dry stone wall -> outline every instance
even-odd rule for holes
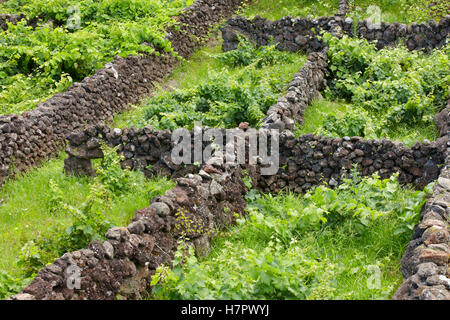
[[[302,192],[316,184],[327,182],[332,186],[338,184],[342,175],[354,163],[361,166],[363,174],[370,174],[377,170],[384,177],[399,171],[402,182],[419,184],[431,181],[439,175],[440,167],[444,160],[442,145],[435,143],[416,144],[412,149],[387,141],[363,140],[357,137],[338,139],[306,135],[296,139],[287,129],[280,135],[280,169],[275,176],[260,176],[260,166],[223,164],[224,156],[214,156],[199,168],[194,165],[190,174],[186,172],[184,166],[172,167],[170,159],[165,159],[166,144],[173,146],[169,141],[170,131],[157,131],[148,127],[138,130],[123,130],[111,129],[105,126],[97,126],[72,134],[69,138],[69,158],[89,161],[102,156],[99,146],[100,138],[113,145],[119,145],[124,154],[130,151],[124,163],[133,164],[142,170],[146,164],[160,163],[168,175],[179,176],[177,186],[162,196],[154,198],[148,208],[137,211],[132,223],[126,228],[113,228],[107,232],[105,242],[92,242],[89,248],[64,255],[53,264],[41,270],[31,284],[12,299],[114,299],[117,294],[129,298],[140,298],[151,289],[149,285],[152,275],[159,264],[171,261],[177,240],[183,233],[188,235],[200,256],[208,252],[210,238],[214,235],[214,231],[235,222],[233,213],[244,214],[245,204],[244,196],[247,190],[243,181],[243,168],[248,171],[255,187],[262,191],[275,193],[286,187]],[[69,289],[67,285],[73,266],[80,268],[81,280],[81,289]],[[176,217],[181,211],[197,227],[182,230]],[[249,129],[245,128],[237,131],[245,137]],[[270,132],[266,129],[260,129],[259,133]],[[145,153],[150,158],[143,158]]]
[[[120,296],[130,299],[139,299],[146,296],[151,290],[150,281],[157,267],[172,260],[177,246],[177,239],[182,235],[189,238],[198,255],[206,255],[209,251],[209,241],[216,231],[235,222],[236,214],[243,215],[245,206],[244,196],[247,190],[242,180],[243,175],[241,167],[221,164],[222,157],[212,157],[203,167],[199,174],[191,174],[179,179],[176,187],[153,199],[149,207],[137,211],[133,221],[125,228],[112,228],[106,234],[107,241],[93,241],[88,248],[65,254],[51,265],[46,267],[40,271],[30,285],[11,299],[24,300],[39,299],[60,300],[81,299],[110,300]],[[74,269],[80,278],[79,288],[69,286]]]
[[[19,115],[0,115],[0,184],[15,173],[20,173],[33,166],[37,165],[48,158],[53,157],[64,147],[66,136],[72,131],[109,120],[118,112],[126,109],[129,104],[135,103],[144,95],[149,94],[153,87],[153,82],[161,80],[170,73],[178,59],[163,53],[159,56],[154,55],[137,57],[117,58],[98,71],[92,76],[85,78],[82,82],[73,84],[67,91],[58,94],[46,101],[38,105],[36,109]],[[183,11],[178,18],[181,30],[169,29],[167,35],[176,51],[183,57],[189,56],[207,34],[211,27],[233,13],[244,1],[240,0],[196,0],[194,4]]]
[[[413,237],[404,254],[402,260],[401,268],[402,274],[405,280],[392,299],[450,300],[450,181],[450,133],[448,130],[450,123],[450,110],[448,107],[444,110],[447,112],[447,125],[446,158],[445,165],[441,172],[436,184],[433,189],[433,195],[423,207],[421,213],[421,223],[416,226]]]
[[[449,243],[450,181],[449,106],[434,119],[442,137],[435,142],[417,143],[409,148],[400,143],[387,140],[365,140],[359,137],[346,137],[337,139],[309,134],[296,138],[291,131],[295,120],[302,122],[305,107],[326,86],[327,49],[313,39],[307,39],[301,48],[311,52],[307,62],[294,77],[287,94],[271,107],[259,132],[280,129],[280,169],[275,176],[261,176],[259,166],[223,164],[223,156],[217,155],[201,166],[176,166],[170,156],[173,147],[170,130],[158,131],[150,127],[113,129],[104,125],[78,126],[69,130],[67,150],[69,156],[65,161],[65,172],[75,174],[94,174],[90,160],[103,157],[100,146],[102,140],[112,146],[118,146],[125,159],[121,165],[144,171],[149,176],[156,173],[177,178],[177,186],[163,196],[154,198],[149,207],[138,211],[128,228],[113,228],[108,231],[104,242],[94,241],[85,249],[66,254],[51,265],[41,270],[31,284],[11,299],[113,299],[118,295],[128,298],[140,298],[149,292],[151,277],[159,265],[171,261],[179,236],[187,233],[200,256],[209,251],[209,241],[215,230],[235,222],[234,212],[244,215],[246,186],[243,182],[243,168],[249,172],[254,187],[264,192],[277,192],[286,187],[301,193],[315,185],[325,182],[335,187],[355,164],[364,176],[377,172],[384,178],[398,171],[400,182],[421,187],[437,179],[432,197],[422,209],[422,219],[415,232],[402,260],[402,273],[406,280],[395,294],[394,299],[450,299]],[[297,51],[299,43],[290,28],[299,28],[299,36],[309,29],[297,27],[304,22],[285,19],[272,23],[258,18],[247,25],[247,20],[237,18],[234,27],[243,21],[241,30],[224,28],[224,50],[232,49],[236,39],[235,32],[246,30],[260,46],[267,43],[266,35],[277,30],[276,26],[282,26],[284,31],[279,48]],[[80,270],[81,281],[79,289],[69,289],[66,282],[70,280],[70,268],[74,266]],[[172,39],[187,55],[192,49],[180,34],[172,33]],[[177,216],[182,212],[197,228],[181,229]],[[323,18],[321,24],[334,28],[345,20],[334,18]],[[437,35],[427,46],[414,45],[410,48],[441,46]],[[436,28],[448,32],[448,17]],[[248,124],[241,124],[239,132],[244,136],[249,132]],[[110,73],[114,78],[118,69],[114,65]],[[413,24],[410,34],[419,30]],[[195,28],[192,32],[203,32]]]
[[[339,2],[338,11],[336,15],[339,16],[345,16],[348,12],[349,8],[348,1],[346,0],[339,0]]]
[[[322,31],[334,33],[342,33],[352,36],[357,36],[372,41],[377,40],[376,45],[378,49],[394,45],[400,42],[404,43],[410,50],[425,49],[431,49],[444,46],[447,40],[450,28],[450,15],[445,16],[438,24],[433,19],[426,23],[413,23],[409,25],[398,23],[387,23],[373,24],[366,20],[356,22],[356,34],[355,30],[355,22],[350,18],[339,15],[315,19],[285,17],[276,21],[270,21],[264,18],[256,17],[252,20],[237,16],[229,19],[227,24],[222,30],[224,40],[223,49],[227,51],[237,48],[238,42],[237,33],[245,35],[259,46],[268,45],[272,38],[281,50],[312,52],[321,50],[324,46],[317,37]]]

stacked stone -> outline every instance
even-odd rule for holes
[[[409,244],[403,256],[401,271],[405,280],[392,299],[450,300],[450,132],[448,129],[450,126],[450,112],[447,107],[447,152],[445,166],[442,170],[436,184],[433,189],[433,195],[422,209],[421,216],[421,222],[415,229],[412,241]]]
[[[280,98],[276,104],[270,107],[261,127],[263,128],[285,130],[283,129],[293,130],[295,126],[295,119],[300,125],[303,121],[305,109],[313,99],[320,95],[320,93],[326,86],[326,75],[328,64],[327,47],[319,52],[314,52],[310,54],[306,63],[302,66],[289,85],[288,91],[286,95]]]
[[[100,147],[102,142],[112,147],[118,147],[118,152],[123,155],[125,159],[122,163],[123,168],[129,168],[143,171],[147,177],[157,174],[174,178],[185,176],[190,173],[197,173],[199,168],[195,165],[175,165],[170,157],[175,144],[172,140],[172,132],[169,130],[156,130],[149,126],[139,129],[133,127],[121,129],[117,128],[113,129],[105,125],[89,126],[86,130],[79,130],[69,135],[66,151],[69,156],[65,159],[64,171],[68,174],[93,176],[95,173],[92,167],[91,160],[103,158],[103,153]],[[191,141],[192,159],[194,150],[194,140]],[[189,133],[192,139],[195,137],[192,129]],[[204,142],[203,147],[210,143]]]
[[[188,237],[195,248],[196,254],[202,256],[208,253],[210,239],[219,228],[235,223],[236,218],[235,214],[243,215],[246,203],[244,197],[247,190],[243,181],[243,173],[240,166],[224,165],[223,157],[215,155],[203,166],[198,174],[190,174],[183,178],[179,178],[177,186],[152,200],[150,206],[137,212],[131,224],[126,228],[114,227],[106,233],[106,242],[93,241],[88,248],[65,254],[51,265],[42,269],[31,283],[19,294],[10,298],[16,300],[46,299],[50,300],[93,299],[110,300],[119,295],[125,298],[139,299],[151,291],[151,278],[157,267],[172,260],[177,247],[177,239],[182,235]],[[79,275],[79,289],[70,285],[76,283],[71,277]]]
[[[449,100],[446,108],[444,109],[435,116],[434,121],[439,131],[440,136],[442,137],[447,135],[449,130],[449,126],[448,124],[450,120],[449,113],[450,115],[450,100]]]
[[[0,28],[3,30],[7,30],[8,28],[8,23],[11,23],[16,24],[21,20],[25,18],[26,17],[22,14],[19,15],[15,14],[6,14],[0,13]]]
[[[323,17],[317,19],[284,17],[276,21],[271,21],[258,17],[250,20],[240,17],[234,17],[228,20],[228,24],[222,29],[224,41],[223,46],[224,52],[237,48],[238,42],[237,33],[243,34],[260,46],[268,45],[272,38],[280,49],[294,52],[303,51],[308,53],[321,50],[325,45],[317,38],[323,30],[334,34],[338,30],[349,36],[355,36],[355,23],[350,17],[337,16]],[[377,41],[376,46],[379,49],[389,46],[393,46],[400,42],[405,43],[409,50],[415,50],[439,48],[446,44],[450,28],[450,14],[437,23],[433,19],[426,23],[414,23],[410,25],[399,23],[388,23],[382,22],[378,24],[365,20],[356,22],[356,36],[372,41]]]
[[[325,182],[331,186],[337,186],[355,164],[363,176],[371,175],[377,171],[382,178],[387,178],[394,173],[399,172],[399,181],[403,184],[412,184],[419,188],[423,187],[438,178],[440,171],[440,166],[444,163],[446,142],[442,139],[432,143],[426,141],[422,144],[416,143],[410,149],[399,142],[393,142],[389,140],[365,140],[359,137],[330,138],[310,134],[302,135],[298,139],[287,129],[280,137],[280,169],[276,175],[270,176],[257,176],[255,184],[262,192],[278,192],[285,187],[298,192],[305,192],[315,185]]]
[[[23,172],[49,158],[57,155],[58,151],[64,148],[65,138],[70,132],[92,125],[111,120],[115,114],[126,109],[129,104],[138,102],[141,97],[150,93],[155,81],[159,81],[168,75],[177,63],[177,59],[166,53],[159,56],[154,55],[138,57],[132,56],[125,58],[118,57],[90,77],[85,78],[81,83],[75,83],[63,93],[59,93],[43,103],[38,104],[38,108],[20,115],[0,115],[0,185],[11,175]],[[189,55],[200,42],[203,37],[207,35],[209,28],[219,22],[222,18],[232,14],[244,0],[198,0],[180,15],[179,19],[182,24],[179,31],[170,29],[167,37],[173,40],[173,48],[183,56]]]

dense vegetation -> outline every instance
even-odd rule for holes
[[[118,55],[123,57],[144,52],[158,54],[153,47],[159,47],[168,52],[172,51],[170,42],[165,39],[165,27],[174,23],[172,16],[177,15],[181,9],[191,4],[194,0],[176,0],[172,1],[160,0],[110,0],[104,1],[84,0],[80,1],[70,0],[36,0],[30,1],[12,0],[0,5],[0,10],[15,13],[24,12],[28,19],[39,18],[36,28],[28,26],[25,20],[15,25],[10,24],[7,31],[0,30],[0,114],[19,113],[32,109],[40,102],[50,97],[55,93],[63,91],[75,81],[79,81],[91,74]]]
[[[160,268],[154,278],[153,298],[161,299],[389,299],[401,282],[399,261],[412,234],[412,229],[418,221],[420,209],[426,198],[425,192],[400,187],[396,176],[383,180],[376,176],[362,178],[355,172],[336,189],[331,189],[327,186],[318,186],[303,196],[287,193],[276,196],[260,194],[252,189],[247,196],[248,205],[246,218],[238,220],[238,226],[229,230],[215,242],[212,253],[205,259],[199,259],[193,253],[182,240],[171,270],[167,265]]]
[[[247,196],[247,216],[238,220],[238,225],[219,233],[208,257],[198,258],[182,239],[173,265],[162,267],[154,279],[155,289],[151,298],[164,299],[370,299],[389,298],[401,282],[400,260],[430,186],[423,192],[399,186],[396,176],[382,181],[378,176],[363,178],[355,173],[336,189],[320,185],[303,196],[285,192],[277,196],[261,195],[252,189]],[[174,22],[172,17],[194,0],[10,0],[0,5],[0,12],[24,13],[30,21],[38,21],[34,27],[22,23],[0,32],[0,114],[22,112],[89,75],[117,55],[124,56],[145,52],[157,54],[149,44],[172,52],[170,44],[163,39],[166,27]],[[175,182],[162,178],[146,179],[142,173],[121,169],[115,151],[104,147],[106,157],[102,163],[96,162],[96,178],[65,176],[62,171],[64,155],[2,186],[0,196],[0,299],[20,291],[33,277],[38,270],[65,252],[85,247],[92,239],[101,238],[109,227],[127,225],[136,210],[147,206],[150,199],[172,187]],[[315,133],[336,136],[386,137],[410,143],[424,139],[434,139],[438,136],[432,120],[448,98],[449,74],[449,46],[429,54],[408,51],[402,46],[377,51],[368,41],[346,38],[340,40],[326,35],[324,39],[329,45],[330,81],[322,99],[313,102],[306,110],[305,120],[296,133]],[[234,127],[244,120],[256,128],[268,109],[284,92],[293,75],[305,61],[304,55],[276,51],[273,45],[258,49],[242,38],[239,49],[221,54],[220,40],[214,34],[210,43],[180,65],[169,80],[159,87],[154,96],[114,119],[114,125],[119,127],[151,125],[158,129],[191,128],[196,119],[209,126]],[[338,1],[256,0],[241,10],[241,14],[251,17],[258,15],[274,19],[287,15],[316,17],[335,14]],[[381,0],[375,2],[381,9],[381,20],[391,22],[427,21],[430,16],[439,19],[446,12],[445,1]],[[351,1],[350,16],[360,20],[373,15],[373,1]]]
[[[449,11],[450,4],[448,0],[379,0],[375,1],[371,0],[349,0],[349,16],[357,20],[363,20],[369,18],[391,23],[394,22],[410,23],[414,22],[426,22],[431,18],[438,20],[445,16]],[[329,16],[335,14],[338,9],[338,1],[318,0],[256,0],[250,5],[242,9],[240,14],[247,17],[252,18],[258,15],[271,20],[276,20],[286,16],[297,17],[297,16],[318,18],[324,16]]]
[[[329,76],[328,87],[323,94],[328,101],[341,101],[344,113],[336,115],[335,108],[326,108],[326,103],[318,101],[308,109],[305,124],[310,131],[320,134],[336,136],[360,136],[368,138],[385,137],[402,140],[409,144],[424,139],[435,140],[438,135],[433,121],[435,114],[446,107],[449,92],[450,78],[450,46],[435,50],[430,54],[415,51],[411,52],[403,46],[376,50],[375,45],[364,40],[345,37],[339,39],[326,34],[323,39],[329,46]],[[321,107],[325,106],[326,115],[318,119]],[[306,133],[301,127],[299,133]],[[307,117],[312,115],[316,120]]]

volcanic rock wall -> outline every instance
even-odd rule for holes
[[[133,220],[127,228],[112,228],[106,234],[106,242],[93,241],[88,248],[65,254],[51,265],[43,268],[29,286],[11,299],[24,300],[38,299],[61,300],[79,299],[112,300],[118,295],[130,299],[139,299],[146,296],[151,290],[150,281],[157,267],[172,260],[177,247],[177,239],[181,236],[188,237],[194,246],[198,255],[206,255],[209,251],[209,241],[216,231],[235,222],[235,214],[243,215],[245,206],[244,196],[247,190],[242,180],[243,174],[240,166],[223,165],[217,156],[212,158],[203,166],[199,174],[190,174],[183,178],[179,178],[177,186],[161,196],[154,198],[148,208],[137,211]],[[79,276],[78,288],[75,276]]]
[[[423,207],[421,213],[421,223],[416,226],[413,237],[406,250],[403,256],[401,270],[405,280],[392,299],[450,300],[450,133],[448,129],[450,126],[450,109],[446,107],[447,117],[447,148],[445,166],[442,170],[436,184],[433,189],[433,195]]]
[[[277,129],[281,132],[285,129],[294,130],[296,120],[300,125],[303,121],[304,113],[306,108],[313,99],[317,97],[326,86],[326,77],[328,62],[327,47],[318,52],[313,52],[309,55],[306,63],[300,68],[299,72],[295,74],[293,79],[289,85],[286,95],[278,99],[277,103],[270,107],[267,113],[267,117],[263,120],[262,128]]]
[[[118,112],[126,109],[129,104],[135,103],[144,95],[149,94],[155,81],[159,81],[166,77],[175,66],[177,59],[166,53],[159,56],[154,55],[137,57],[117,58],[98,71],[92,76],[86,78],[80,83],[75,83],[63,93],[59,93],[43,103],[38,104],[38,108],[20,115],[0,115],[0,184],[14,173],[20,173],[31,167],[36,165],[49,158],[56,156],[59,150],[63,149],[66,136],[71,132],[91,124],[96,124],[110,120]],[[168,29],[167,38],[172,41],[172,46],[181,56],[186,57],[199,45],[211,27],[233,13],[244,1],[240,0],[196,0],[194,4],[183,11],[178,18],[180,30]]]
[[[379,49],[402,42],[411,50],[420,49],[431,49],[444,46],[447,40],[450,28],[450,16],[448,15],[438,23],[432,20],[427,23],[413,23],[409,25],[398,23],[387,23],[373,24],[366,20],[357,22],[355,31],[355,23],[350,17],[336,16],[324,17],[317,19],[285,17],[276,21],[271,21],[256,16],[253,20],[248,20],[242,17],[234,17],[228,20],[228,24],[222,29],[224,42],[223,46],[224,52],[237,48],[238,42],[237,33],[245,35],[259,46],[268,45],[272,38],[281,50],[310,52],[322,50],[324,44],[316,37],[323,31],[335,33],[341,32],[350,36],[357,36],[372,41],[377,40],[376,46]]]

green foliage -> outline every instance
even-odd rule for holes
[[[20,278],[16,278],[5,272],[0,270],[0,299],[5,299],[18,292],[21,290],[31,282],[32,278],[26,278],[24,279]]]
[[[29,172],[15,181],[8,181],[0,191],[2,202],[0,206],[0,225],[2,226],[0,234],[0,244],[2,255],[0,262],[0,270],[8,270],[7,276],[0,278],[0,298],[3,290],[9,290],[5,297],[16,293],[22,289],[21,280],[30,278],[42,268],[66,252],[85,248],[91,240],[103,238],[106,231],[112,225],[127,225],[134,215],[135,210],[143,208],[154,197],[162,194],[174,186],[174,182],[163,178],[146,179],[142,172],[132,172],[127,170],[121,175],[118,171],[120,158],[114,149],[103,147],[106,159],[101,167],[97,168],[97,178],[64,176],[62,168],[64,159],[54,160],[40,168]],[[115,179],[103,179],[102,173],[106,175],[109,171]]]
[[[124,156],[117,153],[118,146],[113,148],[109,147],[103,143],[101,149],[103,153],[103,157],[101,165],[96,168],[96,171],[99,182],[109,191],[114,195],[117,195],[123,192],[127,192],[131,188],[132,178],[130,169],[123,170],[120,163],[124,160]]]
[[[138,127],[150,124],[158,129],[174,129],[180,127],[192,128],[194,121],[201,121],[205,126],[215,127],[219,126],[228,128],[238,126],[240,122],[248,122],[255,127],[264,117],[268,108],[277,101],[278,96],[285,88],[286,79],[289,75],[282,74],[271,68],[279,65],[292,62],[292,55],[277,51],[273,45],[266,48],[257,48],[247,40],[241,39],[240,45],[236,52],[215,55],[215,59],[219,60],[223,68],[218,72],[210,71],[206,79],[199,83],[188,88],[165,92],[151,99],[143,113],[144,118],[136,124]],[[239,69],[233,68],[240,65]]]
[[[253,43],[242,35],[238,35],[239,43],[237,49],[213,55],[223,64],[232,67],[239,67],[248,66],[252,64],[257,68],[260,68],[266,65],[270,65],[286,63],[290,62],[289,56],[282,54],[276,49],[277,45],[275,44],[271,44],[257,48]]]
[[[398,130],[403,126],[413,127],[434,126],[433,119],[434,115],[445,107],[449,91],[450,77],[449,52],[449,46],[439,50],[434,50],[429,56],[421,52],[410,52],[404,47],[387,48],[377,51],[374,44],[370,44],[365,40],[349,38],[345,36],[340,40],[325,33],[324,40],[329,45],[330,75],[326,95],[328,99],[345,99],[352,102],[354,106],[354,115],[339,120],[333,119],[327,122],[328,127],[338,124],[348,128],[349,121],[355,123],[355,114],[359,121],[358,132],[363,133],[362,125],[364,121],[372,128],[376,136],[383,137],[395,136]],[[363,136],[372,137],[366,131]]]
[[[10,24],[7,31],[0,30],[0,114],[11,113],[19,113],[34,108],[38,102],[48,98],[55,93],[65,90],[74,81],[79,81],[88,76],[118,55],[124,57],[132,54],[137,55],[144,52],[158,54],[149,44],[169,52],[173,51],[169,41],[165,39],[165,28],[174,23],[173,16],[186,6],[192,3],[192,0],[175,0],[170,2],[159,0],[146,1],[142,0],[112,0],[96,1],[90,0],[76,1],[54,0],[26,1],[14,0],[2,5],[12,12],[25,12],[29,18],[39,17],[44,12],[43,21],[35,28],[30,27],[23,21],[15,25]],[[77,26],[73,27],[65,23],[76,14]],[[72,6],[77,10],[69,10]]]
[[[277,197],[250,192],[247,197],[249,217],[238,219],[238,228],[230,230],[230,238],[217,240],[212,254],[204,260],[195,257],[193,248],[182,242],[171,267],[163,266],[158,269],[152,283],[155,287],[152,297],[158,299],[346,299],[389,298],[395,288],[394,282],[398,282],[401,276],[384,275],[379,287],[371,288],[365,287],[370,275],[368,271],[374,266],[386,274],[398,273],[398,265],[405,246],[410,238],[413,226],[418,222],[420,209],[429,191],[416,191],[400,187],[396,176],[383,180],[376,176],[361,178],[354,170],[336,190],[325,186],[318,186],[302,197],[292,194],[285,194]]]

